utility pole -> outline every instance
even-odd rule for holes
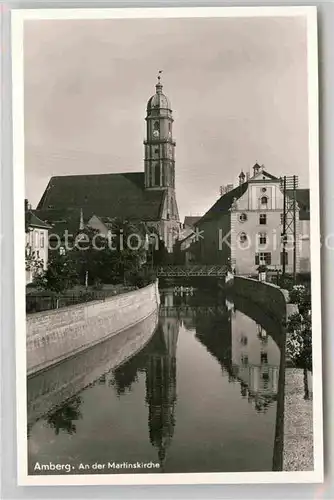
[[[282,276],[285,277],[286,273],[286,267],[288,256],[287,250],[286,248],[288,240],[288,236],[290,235],[293,245],[292,249],[293,260],[292,265],[294,283],[296,283],[297,256],[296,252],[297,238],[297,231],[296,216],[297,208],[296,191],[298,187],[298,177],[295,175],[291,176],[284,176],[281,180],[281,188],[283,192],[283,199],[282,242],[283,246],[282,251]]]

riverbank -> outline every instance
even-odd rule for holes
[[[314,469],[313,456],[313,409],[312,386],[311,378],[309,371],[305,381],[304,370],[293,368],[287,368],[285,373],[284,424],[283,468],[284,471],[310,471]]]

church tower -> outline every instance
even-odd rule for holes
[[[146,140],[144,141],[145,149],[145,188],[158,190],[170,188],[175,190],[175,144],[172,133],[173,123],[172,111],[169,99],[162,93],[163,86],[162,86],[159,74],[156,86],[156,92],[149,100],[147,104],[146,127]]]
[[[145,187],[146,191],[158,191],[163,192],[163,208],[160,221],[157,228],[166,245],[167,250],[171,253],[175,241],[179,235],[180,226],[178,209],[176,201],[175,188],[175,142],[173,136],[173,119],[170,101],[162,91],[163,87],[161,81],[160,70],[156,87],[156,92],[149,100],[147,104],[146,117],[146,139],[144,140],[145,152]]]

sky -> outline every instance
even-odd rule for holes
[[[306,23],[304,17],[264,18],[132,19],[108,20],[27,20],[24,27],[24,86],[26,195],[33,207],[37,204],[51,176],[58,175],[144,171],[144,145],[146,103],[154,92],[158,70],[163,70],[163,92],[170,98],[174,119],[173,134],[176,141],[176,192],[181,220],[186,215],[201,215],[218,199],[219,186],[238,182],[239,171],[251,171],[254,163],[264,164],[266,170],[275,175],[299,175],[299,187],[308,187],[308,129]]]

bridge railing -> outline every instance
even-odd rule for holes
[[[190,276],[225,276],[227,273],[227,266],[221,265],[203,265],[181,266],[177,266],[170,265],[157,268],[157,273],[158,277]]]

